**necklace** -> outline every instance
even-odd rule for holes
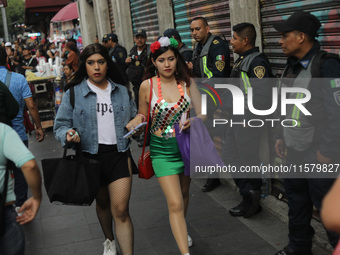
[[[181,84],[177,81],[177,87],[179,91],[181,96],[177,103],[170,103],[166,102],[162,95],[161,82],[161,78],[157,77],[158,98],[157,102],[153,108],[152,113],[152,119],[151,132],[153,133],[160,128],[162,137],[168,138],[173,136],[172,135],[175,131],[174,124],[179,122],[182,114],[186,112],[189,114],[189,104],[190,104],[184,96],[184,92]]]
[[[158,75],[157,80],[158,96],[158,97],[157,103],[160,103],[163,99],[162,94],[161,83],[161,79]],[[182,87],[182,85],[178,82],[177,81],[177,86],[181,96],[181,99],[185,98],[184,97],[184,93]],[[167,103],[165,101],[165,99],[163,103]],[[175,108],[176,108],[179,106],[177,105]]]

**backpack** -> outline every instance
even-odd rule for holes
[[[312,78],[320,78],[321,76],[321,67],[325,60],[330,58],[338,60],[340,63],[340,58],[338,55],[322,50],[320,50],[315,56],[312,65],[311,70],[312,74]]]

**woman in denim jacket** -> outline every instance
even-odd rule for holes
[[[135,117],[137,111],[134,101],[130,96],[126,87],[119,84],[124,84],[124,77],[111,59],[106,48],[99,44],[91,44],[84,49],[80,56],[80,67],[67,87],[74,89],[74,105],[71,104],[70,95],[70,88],[66,91],[56,117],[54,127],[55,136],[64,147],[68,143],[81,143],[81,149],[87,157],[102,161],[101,177],[101,187],[96,198],[96,207],[97,215],[106,239],[104,243],[104,255],[116,254],[116,250],[112,226],[112,216],[114,221],[117,239],[123,254],[133,254],[133,228],[128,209],[132,182],[132,165],[134,165],[129,148],[130,140],[122,137],[129,131],[125,127],[131,119]]]

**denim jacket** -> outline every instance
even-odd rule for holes
[[[74,87],[75,102],[73,110],[70,100],[70,90],[67,91],[64,96],[56,116],[54,124],[54,130],[55,136],[61,143],[64,148],[66,141],[66,134],[69,129],[75,128],[80,135],[82,151],[94,154],[98,154],[98,138],[97,115],[96,111],[97,97],[96,93],[91,90],[87,84],[86,78],[82,82]],[[114,118],[118,152],[125,152],[129,147],[130,140],[122,137],[129,131],[125,127],[128,122],[133,118],[134,118],[137,112],[135,104],[132,98],[130,98],[126,87],[115,83],[110,80],[111,88],[111,99],[114,112]]]

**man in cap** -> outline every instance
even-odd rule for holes
[[[318,30],[321,26],[320,21],[313,15],[307,12],[297,11],[284,22],[274,24],[274,28],[282,34],[279,42],[285,55],[288,56],[287,65],[281,79],[282,86],[289,86],[308,89],[311,94],[311,98],[305,105],[306,109],[312,114],[308,116],[301,112],[297,114],[293,107],[287,107],[286,119],[293,119],[299,124],[294,127],[284,127],[275,144],[276,154],[283,159],[285,156],[287,165],[305,166],[311,164],[330,166],[334,163],[339,163],[340,155],[340,88],[339,84],[340,72],[340,62],[336,55],[332,55],[320,50],[319,42],[314,38],[318,36]],[[276,255],[292,254],[312,254],[312,239],[315,231],[310,225],[314,205],[319,213],[322,200],[335,180],[319,173],[311,178],[285,179],[285,190],[288,198],[289,214],[289,244]],[[334,233],[327,231],[328,238],[334,248],[340,237]],[[297,98],[297,93],[290,93],[290,98]],[[283,78],[294,78],[289,81]],[[286,157],[284,145],[287,149]],[[316,80],[312,78],[324,78]]]
[[[127,65],[127,71],[128,79],[133,85],[133,90],[134,90],[136,106],[139,107],[139,89],[142,82],[142,78],[144,74],[144,70],[150,53],[150,45],[146,45],[147,37],[146,33],[144,29],[139,29],[134,33],[134,38],[135,46],[131,49],[128,57],[126,58],[125,62]]]
[[[36,58],[32,56],[31,50],[29,46],[24,46],[23,49],[23,56],[19,64],[21,68],[21,69],[20,73],[25,76],[25,74],[26,70],[30,70],[32,71],[34,70],[38,63]]]
[[[212,35],[210,32],[210,28],[207,21],[204,17],[197,17],[192,20],[190,27],[192,37],[196,40],[197,44],[194,50],[192,64],[193,62],[193,73],[195,78],[203,78],[207,84],[211,78],[228,78],[230,75],[230,63],[229,48],[226,42],[222,40],[219,36]],[[208,192],[220,185],[220,180],[217,178],[208,178],[206,184],[202,188],[202,192]],[[220,147],[219,142],[220,138],[211,133],[210,134],[213,138],[216,148]],[[213,114],[209,114],[207,117],[207,123],[212,123]],[[213,109],[210,105],[208,101],[208,108]],[[213,112],[215,110],[208,110],[209,112]]]
[[[127,57],[127,50],[122,46],[118,43],[118,36],[115,34],[111,33],[109,34],[105,34],[103,37],[102,41],[102,45],[106,47],[109,51],[109,55],[111,56],[113,61],[117,64],[117,66],[122,72],[125,76],[126,66],[125,61]]]
[[[236,60],[231,74],[231,78],[235,78],[235,83],[242,91],[246,98],[248,95],[248,88],[252,88],[253,91],[252,96],[254,107],[259,110],[265,110],[270,108],[272,87],[268,78],[273,77],[270,64],[265,54],[259,52],[259,48],[255,47],[256,35],[254,24],[243,22],[232,27],[233,33],[231,43],[234,52],[240,57]],[[252,166],[255,165],[260,166],[259,151],[260,151],[261,133],[265,130],[264,127],[252,127],[240,125],[227,125],[224,145],[223,154],[226,159],[226,163],[240,168],[240,165]],[[229,213],[233,216],[241,216],[248,218],[261,211],[261,207],[259,204],[261,196],[261,178],[233,178],[243,199],[241,203],[229,210]],[[247,99],[245,99],[245,115],[232,115],[233,110],[227,107],[226,110],[231,119],[236,122],[242,122],[244,119],[247,123],[249,119],[261,119],[261,116],[255,116],[248,110],[247,103]]]
[[[193,50],[183,43],[181,37],[176,29],[168,28],[170,29],[165,30],[163,34],[164,34],[164,36],[169,38],[173,38],[178,42],[178,46],[177,48],[184,59],[188,65],[188,67],[192,69],[192,60]]]
[[[11,42],[6,42],[5,45],[6,52],[7,54],[7,58],[6,60],[8,69],[11,71],[16,71],[16,65],[18,65],[18,62],[15,61],[14,54],[14,49],[13,51]]]

